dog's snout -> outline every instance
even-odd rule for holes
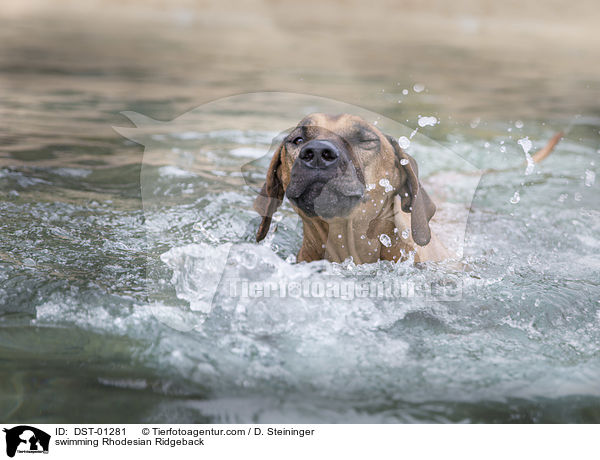
[[[313,140],[306,143],[302,148],[299,155],[299,159],[307,166],[313,168],[326,168],[336,163],[340,156],[340,151],[334,144],[328,141],[318,140]]]

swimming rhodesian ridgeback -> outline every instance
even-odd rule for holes
[[[412,251],[415,262],[440,261],[453,257],[429,227],[437,208],[421,183],[416,161],[402,149],[394,138],[383,133],[375,126],[351,114],[331,115],[317,113],[305,117],[285,138],[276,150],[269,165],[265,183],[253,207],[263,217],[255,239],[260,242],[268,233],[273,215],[286,195],[303,223],[303,242],[297,257],[298,262],[325,259],[334,262],[342,262],[351,256],[355,263],[371,263],[379,260],[404,261]],[[538,163],[549,154],[563,134],[558,132],[545,147],[531,158]]]

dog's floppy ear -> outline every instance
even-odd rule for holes
[[[405,178],[398,191],[401,201],[401,205],[402,211],[411,213],[411,233],[414,241],[420,246],[424,246],[428,244],[431,238],[431,232],[429,226],[429,222],[436,210],[435,204],[431,200],[418,179],[418,167],[415,160],[401,149],[397,141],[392,136],[386,136],[392,145],[395,151],[397,167],[402,171]]]
[[[261,223],[257,231],[256,238],[257,242],[263,240],[268,233],[273,215],[282,202],[284,197],[284,191],[280,176],[281,157],[284,146],[283,142],[277,149],[274,154],[269,165],[265,181],[259,194],[254,202],[254,208],[262,217]]]

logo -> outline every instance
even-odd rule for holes
[[[48,453],[50,440],[51,436],[36,427],[22,425],[8,429],[3,430],[6,434],[6,452],[9,457],[14,457],[17,452],[22,453]]]

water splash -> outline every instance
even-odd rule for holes
[[[525,154],[526,158],[527,166],[525,171],[525,175],[529,175],[532,174],[535,167],[535,163],[533,159],[529,153],[532,147],[532,143],[527,136],[526,138],[518,139],[518,143],[522,148]]]

